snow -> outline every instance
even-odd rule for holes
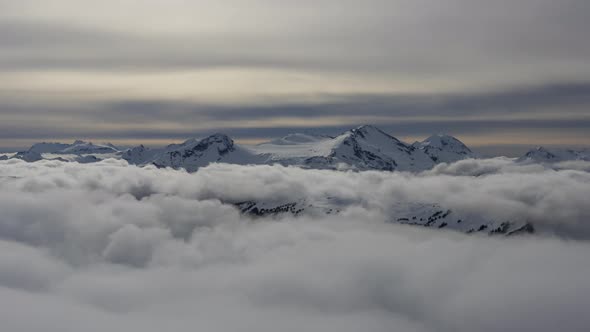
[[[262,162],[262,158],[253,153],[248,149],[235,145],[232,139],[223,134],[215,134],[203,139],[191,139],[179,145],[170,145],[160,153],[157,153],[151,163],[159,167],[183,168],[190,172],[195,172],[198,168],[203,167],[215,162],[238,164],[258,164]]]
[[[586,149],[582,150],[560,149],[552,149],[550,150],[543,147],[536,147],[538,148],[528,151],[525,155],[518,159],[518,162],[553,163],[567,161],[577,160],[590,161],[590,150]]]
[[[450,163],[469,158],[475,158],[476,156],[466,145],[454,137],[443,134],[439,134],[437,135],[433,135],[421,142],[416,142],[413,146],[427,154],[434,162],[439,163],[445,162],[446,163]]]
[[[292,134],[281,139],[259,145],[254,148],[259,154],[265,154],[269,156],[268,163],[278,163],[286,165],[298,165],[313,168],[337,168],[341,163],[360,170],[372,169],[387,170],[424,170],[432,167],[433,163],[427,156],[410,146],[387,134],[373,126],[362,126],[346,132],[334,138],[327,137],[311,136],[303,134]]]
[[[46,153],[56,153],[67,148],[71,146],[70,144],[60,143],[53,143],[43,142],[41,143],[37,143],[32,146],[29,150],[29,151],[39,153],[41,154]]]
[[[96,145],[91,142],[77,141],[72,145],[65,148],[57,152],[64,154],[75,154],[79,155],[84,154],[100,154],[115,153],[119,150],[108,145]]]
[[[108,158],[123,159],[130,164],[142,166],[151,165],[181,169],[193,172],[212,163],[227,163],[244,165],[253,164],[277,164],[315,169],[403,171],[416,172],[432,169],[435,165],[443,163],[453,163],[464,159],[477,158],[476,154],[457,138],[443,134],[432,135],[421,142],[408,144],[386,133],[374,126],[365,125],[347,131],[335,137],[300,133],[294,133],[287,136],[254,146],[243,146],[236,144],[229,136],[220,133],[202,138],[191,138],[180,144],[172,144],[162,148],[150,148],[142,145],[121,151],[112,144],[96,144],[79,140],[72,144],[60,143],[36,143],[27,151],[21,152],[12,157],[32,162],[43,159],[50,159],[84,163],[95,162]],[[516,161],[521,162],[550,163],[573,160],[590,160],[590,150],[549,150],[541,147],[530,151]]]
[[[43,159],[42,155],[40,153],[33,151],[25,151],[23,152],[19,152],[14,155],[11,159],[19,159],[23,160],[27,162],[33,162],[38,161]]]
[[[71,144],[54,142],[50,143],[46,142],[38,143],[32,145],[28,152],[43,154],[64,155],[100,154],[118,153],[120,151],[113,144],[96,144],[79,140],[77,140]]]

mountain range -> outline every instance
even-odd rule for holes
[[[151,148],[141,145],[123,150],[111,144],[97,144],[78,140],[71,144],[63,143],[36,143],[28,150],[19,152],[10,157],[32,162],[47,159],[85,163],[96,162],[106,158],[121,158],[131,164],[140,166],[151,165],[181,169],[193,172],[212,163],[227,163],[245,165],[276,164],[314,169],[402,171],[418,172],[430,169],[440,163],[452,163],[460,160],[479,157],[457,138],[444,134],[433,135],[420,142],[408,144],[371,125],[365,125],[347,131],[335,136],[296,133],[258,145],[250,146],[236,144],[229,136],[219,133],[203,138],[191,138],[180,144],[173,144],[160,148]],[[590,150],[562,150],[539,147],[528,152],[515,161],[519,162],[552,163],[569,160],[590,160]]]
[[[272,141],[254,146],[244,146],[236,144],[231,138],[223,134],[215,134],[203,139],[190,139],[180,144],[175,144],[159,149],[151,149],[142,145],[124,151],[120,157],[135,165],[144,165],[151,164],[161,167],[183,168],[190,172],[214,162],[238,164],[277,164],[316,169],[338,169],[404,171],[420,171],[432,168],[436,163],[449,162],[475,157],[474,153],[457,139],[446,135],[434,135],[422,142],[407,144],[373,126],[365,125],[345,132],[335,137],[295,133]]]
[[[276,164],[313,169],[401,171],[418,172],[430,169],[439,163],[452,163],[463,159],[478,158],[476,154],[458,139],[448,135],[433,135],[420,142],[408,144],[388,134],[374,126],[365,125],[347,131],[335,136],[296,133],[254,146],[237,145],[229,136],[219,133],[203,138],[192,138],[180,144],[173,144],[160,148],[150,148],[143,145],[122,149],[110,144],[98,144],[82,141],[71,143],[36,143],[29,149],[10,156],[0,156],[0,160],[17,159],[33,162],[45,159],[83,163],[92,163],[108,158],[125,159],[129,164],[141,166],[150,165],[180,169],[193,172],[212,163],[227,163],[243,165],[265,165]],[[525,220],[495,220],[478,215],[473,215],[447,209],[435,202],[427,204],[421,203],[402,204],[391,207],[392,222],[434,228],[444,228],[469,233],[503,234],[507,235],[533,232],[535,228]],[[347,206],[327,196],[319,201],[308,202],[305,197],[291,197],[282,201],[266,201],[224,202],[234,205],[243,213],[255,216],[271,216],[286,213],[297,215],[304,213],[337,214]],[[514,161],[518,163],[552,163],[570,160],[590,160],[590,150],[559,150],[540,147],[530,151]]]

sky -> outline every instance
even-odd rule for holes
[[[225,132],[241,143],[253,143],[299,131],[334,134],[362,124],[375,124],[392,135],[410,142],[438,133],[451,133],[476,150],[510,155],[537,145],[590,146],[590,45],[587,34],[590,29],[590,3],[586,0],[410,0],[298,0],[227,0],[114,0],[92,1],[68,0],[0,0],[0,150],[20,149],[38,141],[69,141],[80,138],[126,145],[141,143],[159,145],[217,132]]]

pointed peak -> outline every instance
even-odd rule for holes
[[[221,144],[231,149],[234,145],[234,142],[228,135],[220,133],[216,133],[203,138],[192,138],[187,140],[181,144],[173,144],[166,147],[170,149],[185,148],[190,148],[198,146],[202,147],[211,145],[216,143]]]
[[[385,134],[382,130],[372,125],[362,125],[350,131],[355,131],[364,133],[368,133],[377,132]]]
[[[228,135],[221,133],[215,133],[201,140],[201,142],[205,142],[209,144],[214,143],[222,143],[228,146],[232,146],[234,145],[234,141]]]
[[[379,130],[378,128],[373,125],[367,124],[363,124],[365,125],[362,125],[356,128],[358,130]]]
[[[353,135],[351,136],[359,136],[363,138],[367,138],[367,137],[376,135],[379,136],[379,135],[388,137],[394,139],[398,141],[395,137],[392,136],[378,128],[372,125],[363,125],[356,128],[350,130],[347,132]]]
[[[430,136],[423,141],[436,141],[434,140],[447,141],[451,140],[454,141],[459,141],[457,138],[451,135],[442,133],[438,133]]]
[[[461,141],[455,137],[447,134],[436,134],[427,138],[423,141],[418,144],[424,146],[441,147],[450,145],[454,145],[469,150],[465,144]]]
[[[206,138],[223,139],[231,139],[227,134],[219,133],[215,133],[211,135]]]

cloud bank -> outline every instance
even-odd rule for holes
[[[417,175],[375,172],[352,173],[267,166],[212,165],[193,174],[166,169],[138,168],[115,159],[87,165],[54,161],[25,163],[18,160],[0,161],[0,300],[2,328],[11,331],[96,331],[113,330],[148,331],[197,329],[211,331],[300,331],[523,331],[585,330],[590,322],[584,311],[590,304],[590,245],[589,208],[584,199],[590,195],[590,176],[581,165],[561,165],[559,171],[535,165],[518,166],[506,159],[460,161]],[[477,236],[387,223],[390,204],[419,201],[431,201],[496,217],[525,216],[545,231],[538,235],[523,237]],[[254,219],[240,215],[230,202],[252,199],[281,201],[295,197],[318,199],[327,195],[335,197],[344,207],[340,215],[307,215]]]

